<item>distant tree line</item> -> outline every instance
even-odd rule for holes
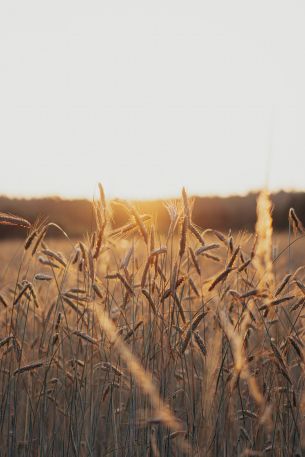
[[[5,196],[0,196],[0,211],[16,214],[25,218],[32,222],[46,218],[50,221],[57,223],[72,237],[79,237],[94,229],[94,212],[91,202],[85,199],[71,200],[62,199],[58,197],[51,198],[25,199],[9,198]],[[194,197],[193,213],[193,222],[203,229],[212,228],[225,231],[242,229],[254,230],[256,218],[256,202],[257,194],[252,193],[245,196],[217,197]],[[285,230],[288,226],[288,212],[290,207],[294,208],[298,216],[305,225],[305,192],[286,192],[282,191],[272,195],[274,227],[278,230]],[[157,200],[155,201],[139,201],[135,203],[141,212],[151,214],[155,223],[161,231],[165,231],[169,224],[169,217],[163,201]],[[113,224],[114,228],[124,224],[128,221],[128,212],[120,205],[112,203]],[[9,226],[0,226],[0,238],[15,237],[25,235],[20,230]],[[58,235],[55,229],[53,235]]]

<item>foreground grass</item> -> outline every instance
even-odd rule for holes
[[[21,220],[3,220],[7,223],[28,227],[27,239],[22,243],[1,243],[0,325],[0,456],[207,456],[291,456],[304,455],[304,342],[303,311],[305,292],[302,247],[302,227],[291,221],[298,234],[265,240],[271,221],[268,205],[261,205],[257,236],[241,232],[235,235],[206,230],[202,233],[192,224],[190,203],[184,191],[181,204],[168,206],[171,224],[166,235],[155,234],[153,221],[147,215],[139,215],[135,208],[123,203],[130,215],[130,224],[114,231],[111,227],[111,219],[102,189],[101,198],[95,205],[97,230],[79,242],[64,237],[62,243],[48,239],[48,224],[31,225]],[[285,250],[289,241],[294,244]]]

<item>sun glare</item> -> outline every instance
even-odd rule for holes
[[[135,1],[110,4],[95,2],[84,12],[84,5],[66,1],[59,4],[37,6],[34,2],[2,3],[0,8],[1,74],[0,96],[1,148],[0,190],[2,194],[31,196],[57,194],[68,197],[84,196],[91,198],[98,181],[104,182],[110,196],[133,198],[148,198],[178,196],[182,184],[195,194],[221,194],[244,193],[264,185],[267,177],[271,189],[304,187],[303,170],[305,142],[303,125],[305,120],[304,97],[305,64],[301,56],[305,35],[302,18],[305,6],[295,2],[288,11],[275,1],[250,4],[238,1],[220,4],[191,1],[187,6],[182,2],[158,2],[145,6]],[[15,170],[13,180],[7,170]]]

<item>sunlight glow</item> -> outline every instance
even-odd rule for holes
[[[304,189],[305,139],[305,33],[304,22],[305,4],[300,1],[195,1],[113,2],[101,1],[81,2],[69,0],[48,2],[31,1],[2,2],[0,6],[0,122],[1,126],[0,145],[1,156],[0,193],[21,196],[52,195],[92,197],[96,190],[96,183],[101,180],[109,196],[131,198],[176,197],[184,184],[190,193],[224,195],[258,189],[268,181],[270,189]]]

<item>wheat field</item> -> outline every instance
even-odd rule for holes
[[[208,228],[200,229],[192,223],[192,202],[183,188],[181,200],[166,204],[171,221],[167,233],[156,233],[156,224],[148,214],[141,214],[131,203],[119,202],[129,214],[129,223],[117,229],[113,229],[110,206],[100,185],[100,199],[93,203],[97,227],[80,241],[72,239],[57,225],[44,221],[28,221],[15,215],[0,213],[0,224],[9,224],[13,230],[28,230],[23,241],[1,241],[0,250],[0,456],[88,456],[131,457],[272,456],[281,457],[305,455],[304,335],[303,312],[305,301],[303,226],[292,209],[287,216],[287,234],[272,234],[272,210],[268,193],[263,191],[258,199],[256,233],[222,233]],[[49,227],[58,231],[61,240],[48,238]]]

